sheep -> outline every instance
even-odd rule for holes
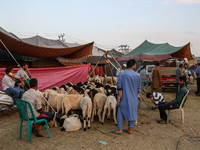
[[[106,94],[105,93],[105,89],[102,87],[98,88],[95,89],[99,92],[98,93]]]
[[[98,75],[94,77],[94,82],[99,82],[100,84],[101,80],[101,79]]]
[[[60,90],[58,89],[60,88],[56,86],[51,89],[57,91]]]
[[[93,122],[93,119],[96,114],[97,109],[98,109],[98,113],[97,113],[99,118],[99,122],[101,122],[102,118],[101,120],[101,113],[105,103],[107,96],[106,95],[101,93],[97,93],[94,97],[93,102],[93,106],[92,117],[91,122]]]
[[[51,106],[55,109],[57,110],[58,114],[59,115],[61,111],[62,105],[62,99],[67,95],[65,94],[60,94],[56,92],[53,92],[49,93],[48,97],[48,101]],[[49,111],[49,105],[47,105],[47,111]]]
[[[77,91],[72,88],[74,87],[70,87],[68,92],[65,94],[78,94],[78,92]]]
[[[111,95],[109,96],[108,96],[105,103],[104,108],[102,119],[102,123],[101,123],[103,126],[104,122],[105,114],[108,108],[108,113],[107,117],[110,119],[111,114],[111,110],[113,110],[113,118],[116,125],[117,125],[116,114],[117,101],[115,97]]]
[[[93,103],[94,96],[99,92],[95,89],[90,89],[90,90],[88,94],[92,101]]]
[[[104,78],[104,84],[111,84],[111,85],[117,85],[117,77],[113,77],[113,80],[112,80],[112,77],[109,76],[108,78],[106,74]],[[114,81],[113,81],[114,80]]]
[[[77,95],[73,94],[69,94],[65,96],[62,100],[62,113],[63,115],[67,114],[69,110],[74,109],[81,109],[80,106],[80,102],[84,95],[85,94]]]
[[[75,131],[79,130],[82,126],[80,119],[77,114],[75,114],[71,116],[67,118],[67,117],[66,115],[62,117],[61,118],[60,123],[61,127],[61,131]]]
[[[68,91],[69,87],[66,85],[61,85],[60,88],[64,88],[65,91]]]
[[[95,82],[96,88],[104,87],[103,86],[103,84],[99,82]]]
[[[86,120],[88,123],[88,129],[90,129],[90,123],[92,108],[92,101],[90,97],[88,95],[89,90],[86,90],[85,92],[85,96],[81,99],[80,104],[81,110],[82,108],[82,112],[84,123],[84,131],[86,131]]]
[[[64,88],[60,88],[58,91],[58,93],[63,94],[67,93],[66,92]]]

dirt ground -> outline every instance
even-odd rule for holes
[[[168,124],[160,124],[156,123],[156,120],[159,119],[159,111],[154,111],[150,109],[153,105],[149,99],[145,99],[144,102],[147,106],[147,109],[138,109],[138,126],[135,126],[132,134],[123,133],[122,135],[115,135],[109,132],[117,129],[117,127],[112,120],[106,120],[103,126],[98,122],[98,118],[96,116],[94,123],[91,124],[91,129],[86,131],[81,130],[74,132],[61,132],[59,128],[49,128],[51,137],[49,140],[45,127],[40,127],[42,133],[44,137],[36,137],[33,133],[32,138],[32,144],[27,144],[27,124],[23,123],[22,139],[20,142],[19,138],[20,120],[19,115],[16,109],[11,111],[11,113],[6,113],[0,114],[0,149],[6,150],[25,149],[29,150],[32,149],[42,149],[46,150],[65,149],[87,149],[91,150],[96,149],[127,150],[132,149],[141,150],[145,149],[154,150],[189,150],[187,149],[195,150],[199,150],[200,148],[200,97],[196,97],[194,93],[196,89],[196,85],[188,85],[188,89],[190,89],[190,93],[188,97],[187,101],[185,105],[185,123],[183,126],[181,123],[181,112],[177,111],[171,111],[170,118],[171,122]],[[171,90],[167,90],[164,92],[162,92],[164,97],[167,102],[171,100],[176,96],[176,91]],[[105,141],[110,145],[99,144],[99,141]],[[124,129],[128,128],[127,127],[127,121],[124,122]],[[150,87],[147,89],[150,90]]]

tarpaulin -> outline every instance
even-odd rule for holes
[[[192,58],[191,52],[190,49],[190,43],[187,44],[183,46],[177,47],[175,47],[167,43],[159,44],[155,44],[150,42],[146,40],[143,43],[127,54],[122,57],[117,59],[119,61],[127,61],[131,59],[149,60],[159,61],[168,59],[172,57],[173,58],[186,58],[189,60],[193,59]]]
[[[76,59],[85,58],[91,56],[92,56],[93,42],[91,43],[86,44],[73,47],[67,47],[63,47],[64,44],[63,44],[59,46],[53,46],[51,45],[44,47],[30,44],[25,42],[11,34],[6,31],[0,27],[0,38],[1,40],[10,51],[12,53],[20,55],[33,57],[40,58],[50,58],[63,57],[69,59]],[[6,49],[2,43],[0,41],[0,49],[7,51],[6,50]]]
[[[41,68],[37,69],[33,68],[29,68],[29,70],[32,76],[32,78],[36,78],[38,81],[38,89],[41,91],[43,91],[47,89],[51,89],[55,86],[56,86],[60,87],[61,85],[66,84],[69,82],[76,84],[79,82],[85,82],[87,79],[88,73],[90,69],[90,66],[88,65],[81,65],[79,66],[60,67],[54,68]],[[0,88],[2,91],[2,79],[5,74],[5,69],[7,68],[0,68]],[[13,68],[14,73],[15,75],[17,71],[21,69],[19,68]]]

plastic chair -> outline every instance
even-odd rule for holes
[[[184,110],[183,105],[186,100],[186,98],[189,92],[189,89],[183,98],[181,103],[179,109],[172,109],[174,112],[174,110],[179,111],[181,111],[181,116],[182,124],[184,124]],[[168,110],[167,124],[168,122],[169,124],[169,118],[170,110]]]
[[[33,123],[39,123],[44,122],[46,123],[46,127],[49,139],[50,137],[50,135],[48,127],[48,123],[46,119],[39,119],[38,121],[35,115],[32,107],[30,103],[27,101],[19,99],[15,99],[15,102],[17,106],[19,114],[21,119],[20,130],[20,141],[21,139],[22,131],[22,127],[23,121],[27,121],[27,129],[28,139],[28,143],[30,142],[31,144],[32,128]],[[32,115],[33,119],[30,120],[28,116],[27,109],[28,106],[30,110]]]

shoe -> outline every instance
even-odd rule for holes
[[[159,123],[161,124],[167,124],[167,120],[164,120]]]
[[[155,120],[159,123],[163,121],[163,119],[159,119],[161,120]]]
[[[40,133],[39,129],[35,129],[33,130],[34,132],[36,137],[42,137],[44,136]]]
[[[116,133],[116,130],[112,131],[111,133],[119,135],[123,134],[121,133]]]
[[[196,96],[200,96],[200,94],[196,94]]]
[[[123,129],[122,131],[128,133],[129,134],[133,134],[129,132],[128,131],[127,129]]]

